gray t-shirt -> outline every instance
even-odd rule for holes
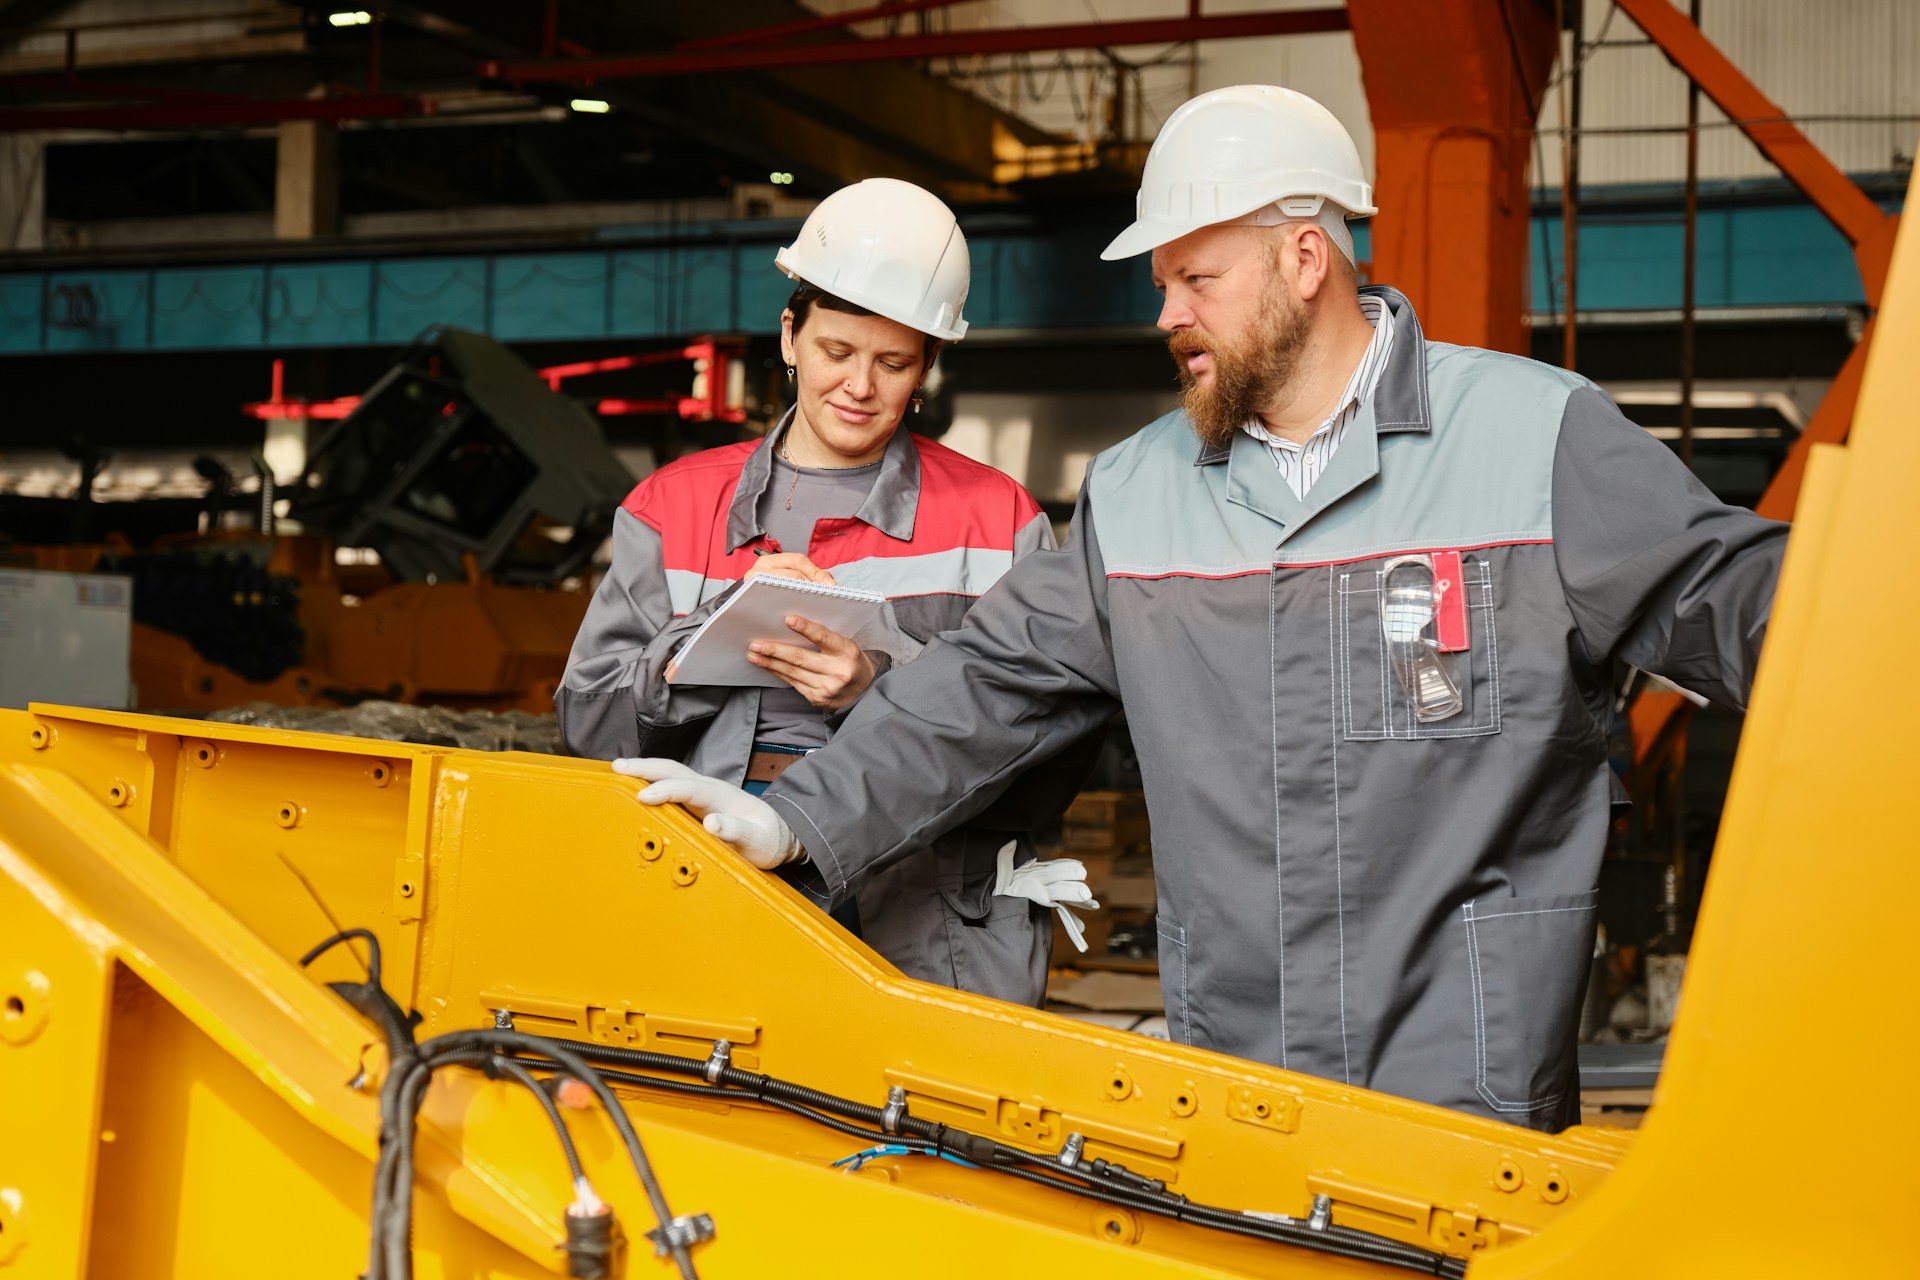
[[[763,529],[786,552],[807,554],[816,520],[853,517],[863,506],[880,473],[881,461],[858,467],[834,469],[796,467],[776,453],[772,460],[772,477],[760,501],[758,515]],[[783,683],[779,687],[762,689],[754,742],[813,749],[827,743],[826,711],[810,705],[802,695]]]

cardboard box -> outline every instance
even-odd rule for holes
[[[1148,817],[1143,793],[1136,791],[1088,791],[1080,794],[1067,809],[1062,825],[1064,842],[1070,851],[1116,851],[1148,843],[1150,836]]]

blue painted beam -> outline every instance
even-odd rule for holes
[[[432,325],[458,325],[512,341],[677,338],[704,332],[771,334],[792,284],[771,265],[775,251],[794,230],[787,224],[735,223],[695,231],[675,227],[671,243],[651,228],[611,229],[595,247],[544,251],[188,266],[0,272],[0,354],[174,350],[228,350],[401,345]],[[1108,228],[1046,234],[981,231],[972,238],[975,267],[967,318],[976,329],[1091,329],[1150,325],[1159,310],[1144,257],[1116,265],[1098,260]],[[1845,241],[1806,204],[1764,203],[1708,208],[1701,213],[1698,282],[1701,308],[1862,305],[1863,293]],[[1676,207],[1587,208],[1581,221],[1580,302],[1583,310],[1666,310],[1679,306],[1682,229]],[[1550,207],[1534,216],[1532,308],[1550,313],[1564,286],[1559,217]],[[1369,251],[1365,226],[1356,236],[1361,257]]]

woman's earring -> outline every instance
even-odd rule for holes
[[[786,366],[786,371],[785,375],[788,381],[793,381],[796,377],[796,367],[790,364]]]
[[[911,400],[912,412],[918,414],[922,411],[923,400],[921,396],[915,395]]]

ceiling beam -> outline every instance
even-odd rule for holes
[[[484,64],[482,78],[517,85],[537,83],[591,83],[596,81],[873,62],[915,61],[950,57],[1343,31],[1349,28],[1345,6],[1330,8],[1043,26],[1006,27],[806,44],[754,45],[718,48],[684,49],[660,54]]]

